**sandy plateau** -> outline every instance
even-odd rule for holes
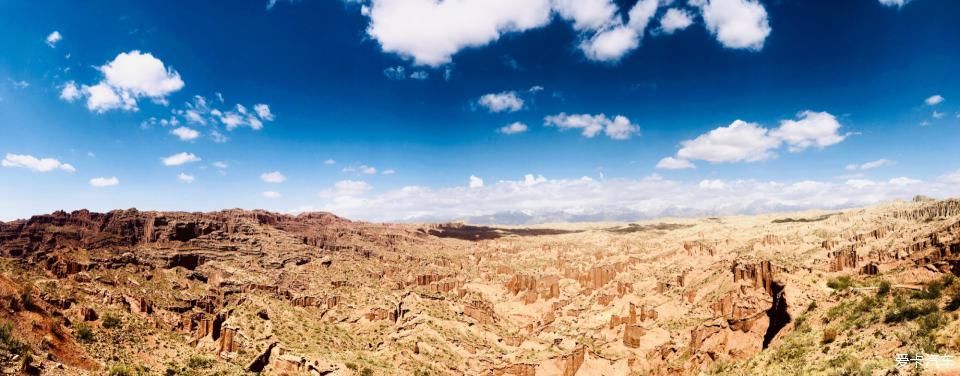
[[[227,375],[259,373],[273,375],[486,375],[913,374],[916,368],[897,368],[896,354],[956,355],[960,347],[960,283],[953,276],[960,273],[960,201],[919,199],[860,209],[719,218],[669,219],[625,224],[569,224],[528,228],[362,223],[319,212],[295,216],[258,211],[231,210],[209,213],[117,211],[102,214],[85,211],[61,212],[0,224],[0,364],[3,374],[85,375]],[[941,358],[943,364],[928,364],[925,373],[953,374],[960,361]]]

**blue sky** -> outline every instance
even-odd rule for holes
[[[128,208],[199,211],[236,207],[286,211],[329,210],[351,218],[377,220],[442,220],[509,212],[625,219],[674,214],[727,214],[864,205],[923,193],[939,197],[958,195],[960,160],[955,151],[960,128],[957,64],[960,59],[959,3],[933,0],[689,0],[660,1],[564,0],[466,0],[455,3],[432,0],[283,0],[187,3],[102,1],[83,7],[67,2],[0,2],[0,197],[0,219],[7,220],[55,210]]]

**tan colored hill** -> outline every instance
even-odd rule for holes
[[[960,270],[960,201],[917,200],[841,212],[670,220],[625,224],[598,224],[527,228],[499,228],[462,225],[396,225],[355,222],[321,212],[294,216],[258,211],[231,210],[212,213],[116,211],[108,213],[58,212],[0,225],[0,364],[3,372],[60,375],[96,374],[227,375],[254,373],[302,375],[460,375],[863,374],[907,374],[914,370],[897,369],[896,354],[956,354],[960,347],[960,285],[952,276]],[[957,362],[944,361],[939,372],[956,372]]]

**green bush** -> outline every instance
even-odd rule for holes
[[[360,373],[361,376],[373,376],[374,373],[373,372],[370,368],[363,368],[363,369]]]
[[[891,289],[891,285],[889,281],[884,280],[882,281],[881,281],[878,287],[877,294],[878,297],[882,297],[888,295]]]
[[[26,345],[15,338],[13,331],[13,326],[9,323],[0,324],[0,349],[4,350],[12,354],[18,354],[22,355],[26,353],[28,349]]]
[[[111,329],[119,327],[122,323],[121,319],[117,316],[113,314],[108,313],[104,317],[102,321],[102,326],[107,329]]]
[[[840,291],[848,289],[852,286],[852,282],[849,276],[842,276],[830,279],[827,283],[827,286],[832,289]]]
[[[821,343],[826,345],[831,343],[835,341],[838,335],[837,329],[833,328],[828,328],[823,331]]]
[[[906,304],[901,301],[896,306],[893,311],[887,313],[884,319],[884,323],[896,323],[906,321],[911,321],[923,316],[936,312],[939,312],[939,308],[935,303],[929,302],[916,305],[912,304]]]
[[[942,296],[943,284],[939,281],[932,281],[926,285],[923,290],[919,291],[914,291],[911,295],[912,298],[917,299],[922,299],[929,300],[938,299]]]
[[[206,369],[212,367],[216,361],[214,359],[200,356],[191,356],[187,362],[187,367],[195,369]]]
[[[114,364],[109,368],[108,373],[109,376],[133,376],[134,372],[129,366],[122,364]]]
[[[946,310],[952,312],[957,310],[960,306],[960,289],[956,289],[950,296],[950,300],[945,307]]]
[[[90,326],[85,323],[80,323],[76,326],[75,335],[76,339],[82,342],[89,343],[93,341],[94,337],[93,332]]]

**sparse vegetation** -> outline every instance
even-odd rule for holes
[[[206,369],[211,368],[215,364],[215,360],[207,357],[199,356],[194,355],[189,357],[187,363],[187,367],[194,369]]]
[[[889,293],[891,289],[891,283],[885,280],[883,280],[878,284],[877,295],[879,297],[884,297],[889,294]]]
[[[107,329],[112,329],[120,327],[122,321],[120,317],[111,313],[107,313],[109,314],[104,315],[101,325]]]
[[[75,334],[75,338],[81,342],[88,343],[93,342],[94,338],[93,332],[91,328],[88,324],[84,323],[80,323],[76,325]]]
[[[852,282],[849,276],[844,275],[834,278],[828,279],[827,286],[830,288],[838,291],[842,291],[848,289],[852,286]]]
[[[13,326],[9,323],[5,322],[5,323],[0,324],[0,350],[12,354],[22,355],[26,353],[28,349],[26,345],[14,337]]]
[[[835,341],[838,335],[837,329],[833,328],[828,328],[823,331],[821,343],[824,344],[829,344]]]

